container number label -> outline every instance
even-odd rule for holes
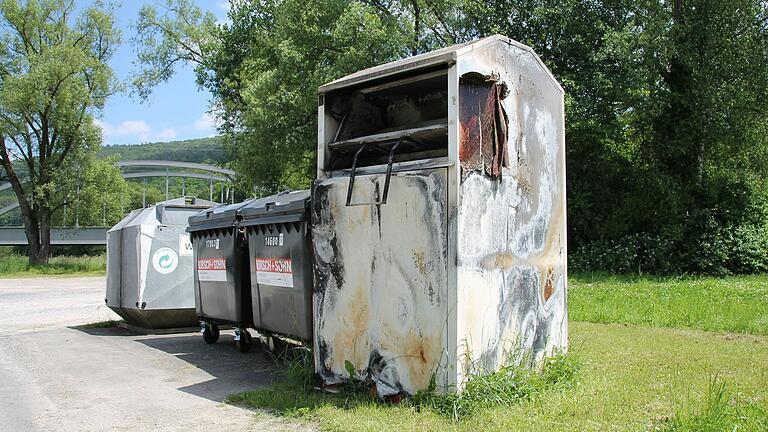
[[[284,242],[284,235],[285,234],[281,233],[279,235],[275,235],[267,236],[264,237],[264,245],[267,246],[283,246]]]
[[[197,266],[198,280],[208,282],[226,282],[227,280],[225,258],[199,258],[197,261]]]
[[[256,280],[258,284],[262,284],[274,286],[287,287],[293,287],[292,260],[288,258],[255,258],[256,276]]]

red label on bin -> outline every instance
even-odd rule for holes
[[[226,282],[227,280],[226,263],[224,258],[199,258],[197,261],[197,272],[198,280],[204,282]]]
[[[225,259],[223,258],[200,258],[197,260],[198,266],[198,270],[226,270]]]
[[[288,258],[255,258],[256,279],[258,284],[262,284],[289,288],[293,288],[292,260]]]
[[[255,259],[256,266],[256,270],[261,272],[284,273],[292,273],[292,263],[291,259],[260,258]]]

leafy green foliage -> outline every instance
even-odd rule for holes
[[[453,0],[433,1],[361,0],[233,2],[228,24],[216,25],[188,1],[175,0],[162,16],[149,7],[143,11],[138,27],[147,75],[166,80],[175,62],[186,61],[195,64],[199,82],[214,93],[213,112],[220,117],[224,143],[242,177],[244,191],[255,185],[259,194],[307,186],[314,175],[316,135],[316,88],[321,84],[368,66],[499,32],[533,47],[566,90],[566,120],[569,246],[579,254],[574,264],[597,263],[593,269],[666,273],[675,271],[716,274],[764,271],[768,255],[763,236],[768,224],[768,133],[768,9],[762,0],[676,0],[671,2],[616,0]],[[616,260],[601,261],[598,251],[607,247]],[[618,257],[622,248],[634,257]]]
[[[29,243],[30,263],[46,263],[50,252],[50,228],[53,216],[65,205],[62,198],[71,197],[71,185],[90,186],[73,180],[79,175],[92,174],[91,178],[108,174],[109,169],[87,160],[100,143],[100,132],[93,120],[108,98],[118,87],[108,63],[120,38],[111,9],[100,3],[93,7],[84,8],[76,15],[74,2],[62,0],[0,0],[0,143],[0,164],[3,170],[3,178],[11,183],[18,202]],[[86,162],[92,171],[81,173],[73,171],[83,168]],[[102,183],[99,187],[110,187],[113,183]]]
[[[377,9],[362,2],[335,0],[330,2],[322,1],[294,1],[234,4],[230,14],[233,24],[223,26],[220,33],[224,48],[214,60],[215,78],[210,89],[220,98],[227,149],[233,154],[235,168],[267,193],[281,189],[307,187],[314,174],[316,138],[316,90],[319,85],[356,70],[397,58],[406,43],[397,21],[379,14]]]
[[[208,68],[206,60],[217,47],[217,42],[214,36],[216,28],[215,17],[210,11],[205,13],[190,0],[165,0],[159,3],[165,14],[159,14],[155,6],[145,5],[141,8],[136,24],[136,35],[132,42],[136,50],[139,62],[147,66],[132,76],[133,88],[141,98],[145,99],[149,97],[154,86],[171,78],[177,64],[190,63],[198,66],[198,82],[201,86],[206,79],[204,71]]]
[[[573,262],[577,269],[620,271],[722,273],[764,271],[768,256],[768,247],[757,238],[768,224],[765,165],[768,160],[768,140],[764,133],[768,107],[764,89],[768,88],[768,32],[765,25],[768,14],[764,2],[752,0],[681,0],[670,2],[599,1],[569,0],[562,2],[524,0],[511,2],[466,0],[466,25],[473,37],[500,32],[533,47],[566,89],[569,244],[576,253]]]
[[[177,61],[187,61],[196,66],[199,84],[205,85],[214,95],[213,111],[220,117],[225,145],[231,155],[232,165],[242,176],[241,189],[248,190],[255,184],[258,194],[307,187],[314,176],[316,139],[316,90],[319,85],[360,69],[451,43],[456,39],[455,24],[458,15],[454,1],[364,1],[344,0],[322,1],[287,1],[233,2],[229,15],[231,23],[211,27],[207,18],[188,1],[174,1],[160,14],[152,7],[145,8],[136,27],[143,47],[140,60],[144,68],[140,75],[166,79]],[[203,36],[198,29],[207,29],[211,34]],[[178,41],[191,42],[190,50]],[[140,92],[146,87],[140,81],[137,86]]]
[[[94,151],[72,157],[54,173],[56,180],[56,189],[49,192],[56,202],[66,203],[62,209],[53,215],[52,224],[56,226],[103,226],[108,227],[113,225],[123,218],[128,202],[128,183],[123,178],[119,169],[114,165],[115,159],[96,159]]]
[[[165,160],[222,165],[228,161],[220,138],[216,137],[180,141],[127,145],[104,146],[99,149],[98,158],[105,158],[109,157],[119,160]]]

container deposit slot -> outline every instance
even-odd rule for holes
[[[361,167],[387,164],[389,172],[393,163],[443,157],[448,154],[447,123],[447,70],[433,71],[386,81],[375,82],[363,88],[341,91],[326,95],[326,111],[337,125],[333,139],[328,145],[329,154],[327,170],[353,169]]]

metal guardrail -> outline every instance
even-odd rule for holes
[[[106,245],[106,235],[108,228],[104,227],[86,227],[76,228],[51,228],[51,245]],[[28,244],[26,236],[23,227],[0,227],[0,246],[19,246]]]

